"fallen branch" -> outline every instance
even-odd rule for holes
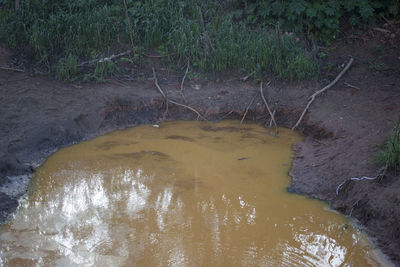
[[[256,97],[257,97],[259,93],[258,90],[251,100],[246,108],[245,112],[240,122],[240,124],[241,126],[247,114],[249,109],[253,103]]]
[[[265,105],[266,105],[268,111],[271,118],[272,123],[274,124],[275,130],[275,135],[276,137],[278,132],[277,128],[277,125],[275,120],[274,115],[271,111],[267,102],[264,96],[263,91],[263,85],[261,80],[260,85],[260,90],[261,96],[263,100]]]
[[[344,181],[340,184],[339,185],[336,189],[336,195],[340,194],[339,193],[339,191],[346,182],[350,181],[354,181],[371,180],[375,180],[379,178],[383,178],[386,174],[387,168],[388,170],[388,166],[387,164],[381,168],[378,173],[375,177],[371,177],[363,176],[361,178],[355,177],[353,177]]]
[[[337,83],[337,82],[351,66],[354,60],[355,59],[351,58],[350,59],[346,66],[332,82],[323,88],[317,91],[311,96],[309,101],[306,106],[306,107],[303,111],[299,119],[296,123],[292,128],[292,130],[295,130],[298,126],[302,120],[305,114],[314,100],[315,100],[315,97],[324,92],[328,89],[330,88]]]
[[[158,81],[155,70],[156,69],[152,68],[153,72],[153,79],[155,83],[156,87],[160,93],[164,98],[166,101],[166,113],[168,113],[168,104],[171,103],[188,109],[192,111],[198,115],[197,119],[200,118],[206,121],[208,120],[200,114],[197,110],[187,105],[179,103],[173,100],[169,99],[168,98],[167,96],[161,88],[158,82]]]
[[[88,61],[83,62],[78,65],[79,66],[83,66],[88,64],[99,63],[110,61],[116,58],[118,58],[125,55],[129,54],[133,52],[132,50],[128,50],[128,51],[115,55],[111,55],[110,57],[106,57],[101,59],[96,59]]]
[[[0,69],[11,71],[20,72],[26,72],[24,70],[20,69],[5,67],[0,67]]]

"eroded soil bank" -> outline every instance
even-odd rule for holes
[[[350,46],[333,48],[326,61],[330,70],[324,79],[319,82],[286,83],[274,81],[264,91],[272,107],[277,110],[277,123],[282,126],[291,127],[296,122],[310,95],[334,78],[351,54],[356,62],[340,81],[314,102],[299,129],[306,137],[305,141],[294,146],[296,154],[291,172],[292,180],[290,191],[329,201],[333,208],[358,220],[369,235],[376,239],[376,243],[396,264],[400,264],[400,175],[390,171],[382,181],[353,181],[348,183],[336,194],[337,186],[351,177],[376,176],[375,158],[379,151],[378,146],[387,140],[395,123],[400,120],[400,50],[394,45],[387,44],[386,54],[372,56],[378,41],[372,38],[355,42]],[[112,80],[104,84],[61,83],[47,78],[30,76],[26,74],[0,70],[0,191],[1,222],[16,208],[18,199],[24,192],[28,178],[47,156],[59,148],[118,129],[145,123],[157,123],[164,120],[183,119],[187,120],[196,119],[197,115],[186,109],[172,105],[168,108],[170,113],[165,117],[165,103],[154,85],[151,72],[146,73],[144,81],[131,82]],[[224,118],[241,119],[248,104],[259,89],[258,85],[230,77],[211,82],[191,81],[184,84],[186,103],[200,112],[210,121],[217,121]],[[160,86],[168,92],[170,98],[185,103],[180,93],[180,82],[183,74],[171,74],[158,68]],[[246,118],[262,123],[269,122],[262,100],[257,97]],[[8,51],[0,47],[0,65],[5,66],[14,56]],[[383,62],[387,68],[378,70],[370,66],[374,62]]]

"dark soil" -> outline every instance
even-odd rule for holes
[[[295,155],[291,175],[293,179],[289,191],[328,201],[333,208],[357,220],[382,250],[395,264],[400,265],[400,174],[390,170],[382,180],[347,181],[335,195],[338,185],[352,177],[375,176],[378,170],[375,161],[379,148],[389,137],[392,128],[400,119],[400,60],[399,31],[395,37],[372,31],[361,36],[347,36],[326,51],[327,57],[322,60],[324,77],[318,82],[288,83],[274,80],[264,91],[272,108],[277,110],[277,122],[280,126],[293,127],[311,94],[330,82],[340,71],[351,55],[355,60],[353,65],[338,83],[316,99],[299,128],[306,136],[304,141],[295,145]],[[147,71],[146,78],[139,82],[120,81],[115,78],[104,84],[63,83],[45,77],[31,76],[27,74],[0,69],[0,221],[4,222],[9,214],[15,210],[20,196],[25,193],[29,178],[37,167],[52,153],[58,149],[114,130],[145,123],[157,123],[164,120],[183,119],[197,119],[197,115],[190,110],[170,104],[169,113],[165,115],[165,102],[153,83],[151,71]],[[223,118],[241,119],[248,104],[259,89],[259,85],[230,77],[220,78],[215,81],[195,80],[185,82],[185,103],[180,93],[180,83],[184,73],[174,73],[158,68],[159,82],[170,98],[195,108],[210,121],[217,121]],[[262,124],[270,122],[261,98],[257,97],[246,117]],[[7,66],[18,56],[0,46],[0,66]]]

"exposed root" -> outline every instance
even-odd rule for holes
[[[263,84],[264,83],[260,82],[260,90],[261,96],[265,105],[266,105],[268,111],[271,118],[272,123],[274,124],[275,130],[275,136],[277,136],[278,132],[277,125],[274,117],[274,113],[272,113],[270,108],[269,107],[268,103],[265,98],[263,92]]]
[[[251,100],[246,108],[245,112],[240,122],[241,126],[247,114],[249,109],[253,103],[256,97],[257,97],[259,93],[258,90]]]
[[[340,184],[339,185],[336,189],[336,195],[338,195],[340,190],[346,182],[350,181],[354,181],[371,180],[382,179],[386,174],[388,167],[387,163],[386,165],[381,168],[378,172],[378,173],[375,177],[371,177],[363,176],[359,178],[357,177],[353,177],[349,179],[347,179]]]
[[[154,68],[152,68],[153,72],[153,78],[157,89],[164,98],[166,102],[166,110],[165,114],[169,113],[168,112],[168,105],[169,103],[174,104],[178,106],[180,106],[190,110],[197,114],[197,119],[201,118],[202,119],[206,121],[208,120],[203,116],[195,109],[187,105],[179,103],[173,100],[169,99],[168,99],[167,95],[161,88],[158,82],[157,75],[156,77],[156,72]]]
[[[311,96],[309,101],[306,106],[306,107],[303,111],[299,119],[296,123],[292,128],[292,130],[295,130],[298,126],[299,125],[310,106],[315,99],[315,97],[324,92],[328,89],[330,88],[337,83],[337,82],[351,66],[354,60],[355,59],[351,58],[350,59],[346,66],[332,82],[323,88],[317,91]]]

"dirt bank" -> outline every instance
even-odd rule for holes
[[[315,198],[329,201],[332,207],[358,220],[375,240],[377,244],[396,264],[400,264],[400,175],[390,171],[382,181],[354,181],[346,183],[336,195],[337,186],[350,177],[375,176],[377,169],[374,163],[380,145],[386,141],[395,122],[400,120],[400,51],[395,44],[364,35],[365,40],[354,40],[351,45],[333,47],[326,58],[326,78],[318,82],[287,83],[274,81],[264,90],[272,107],[277,110],[277,121],[279,125],[289,127],[293,126],[311,94],[334,78],[351,54],[356,61],[339,83],[315,101],[299,129],[307,136],[305,140],[295,146],[295,156],[291,173],[293,180],[289,191],[308,195]],[[164,118],[165,105],[163,99],[154,86],[151,71],[146,74],[147,78],[140,82],[121,82],[115,79],[103,84],[62,83],[43,77],[32,77],[25,73],[18,73],[0,69],[0,220],[4,221],[17,205],[17,199],[23,194],[30,176],[46,157],[59,148],[115,130],[143,123],[156,123],[166,119],[196,119],[197,115],[186,109],[173,105],[169,106],[169,114]],[[229,77],[210,82],[202,81],[187,81],[184,92],[187,104],[196,109],[211,121],[227,118],[241,118],[249,102],[259,89],[258,85]],[[162,88],[167,91],[170,98],[185,103],[180,94],[180,83],[183,74],[174,74],[158,69],[159,81]],[[262,100],[258,97],[246,117],[261,123],[269,122]],[[0,66],[6,66],[13,58],[13,54],[0,46]],[[385,47],[385,54],[374,55],[377,44]],[[386,68],[380,70],[378,65],[371,65],[376,62],[382,62]]]

